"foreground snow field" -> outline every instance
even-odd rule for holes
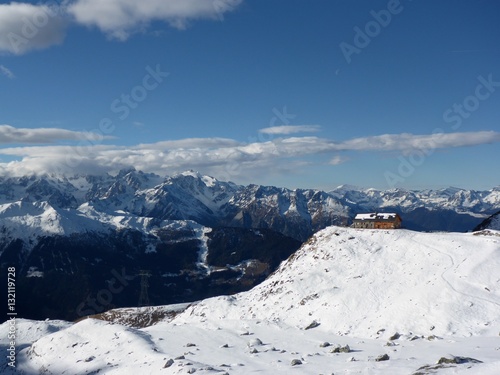
[[[271,374],[500,374],[500,232],[486,231],[475,233],[420,233],[403,230],[387,231],[329,227],[314,236],[263,283],[248,292],[205,300],[192,305],[175,317],[142,329],[91,319],[77,323],[17,321],[17,369],[10,368],[4,355],[0,360],[0,373],[49,374],[182,374],[190,373]],[[8,326],[6,322],[0,327],[1,347],[8,348]]]

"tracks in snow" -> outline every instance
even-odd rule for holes
[[[436,248],[425,243],[420,242],[416,240],[412,237],[411,240],[416,243],[429,249],[433,250],[438,253],[446,257],[450,260],[451,265],[442,272],[440,276],[443,281],[448,285],[451,290],[460,295],[470,298],[487,302],[495,305],[500,306],[500,303],[497,302],[490,299],[462,292],[455,287],[445,275],[454,269],[459,267],[458,266],[464,262],[467,258],[465,259],[456,266],[455,265],[455,261],[452,255]]]

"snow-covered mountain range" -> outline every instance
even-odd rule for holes
[[[329,225],[348,225],[356,213],[367,211],[394,210],[402,214],[405,228],[430,231],[435,230],[464,231],[470,230],[484,219],[500,209],[500,186],[485,192],[452,188],[437,190],[413,191],[398,189],[384,191],[341,186],[329,192],[311,189],[292,189],[255,185],[242,186],[223,181],[191,171],[164,178],[134,170],[123,170],[117,175],[57,177],[52,176],[11,178],[0,178],[0,226],[5,238],[20,239],[27,243],[43,235],[70,235],[76,233],[114,230],[128,228],[147,233],[159,226],[163,220],[191,220],[208,227],[225,226],[255,228],[268,228],[303,241],[313,233]]]
[[[115,374],[247,374],[252,373],[275,374],[470,374],[497,375],[500,371],[498,335],[500,331],[500,232],[491,230],[473,233],[422,233],[405,230],[392,231],[344,228],[332,226],[317,233],[262,283],[249,291],[231,296],[216,297],[188,305],[122,310],[107,315],[109,322],[87,318],[74,324],[58,321],[37,322],[20,320],[17,326],[19,351],[16,358],[17,367],[15,371],[8,366],[7,356],[0,358],[0,371],[4,374],[16,373],[35,374],[92,373]],[[0,326],[0,347],[8,348],[8,322]]]
[[[344,200],[356,206],[360,206],[364,208],[373,208],[400,207],[401,212],[408,212],[420,207],[424,207],[431,210],[446,209],[461,213],[478,213],[489,212],[497,206],[500,199],[500,186],[487,191],[478,191],[455,188],[452,187],[443,189],[433,190],[422,190],[418,191],[399,189],[382,190],[357,188],[353,186],[343,185],[330,192],[331,195]]]
[[[103,231],[127,228],[147,232],[161,225],[163,220],[191,220],[208,227],[221,226],[269,228],[300,239],[306,239],[312,232],[330,224],[347,220],[348,210],[337,200],[323,192],[312,190],[294,190],[253,185],[239,186],[193,172],[188,172],[165,178],[132,170],[122,172],[116,176],[83,176],[67,178],[34,177],[10,178],[0,181],[0,222],[6,236],[28,240],[25,236],[39,237],[42,233],[68,235],[78,232]]]
[[[500,209],[500,188],[480,192],[456,189],[420,191],[359,189],[343,186],[328,192],[311,189],[292,189],[255,185],[244,186],[222,181],[191,171],[164,177],[131,169],[122,171],[115,176],[47,176],[5,177],[0,180],[0,269],[15,266],[19,273],[18,284],[27,301],[37,301],[36,308],[26,302],[23,307],[26,315],[33,318],[54,317],[70,319],[116,307],[137,305],[140,292],[140,280],[137,276],[141,269],[150,270],[150,299],[153,304],[181,303],[220,294],[228,294],[246,290],[261,281],[315,232],[330,225],[348,225],[357,212],[380,210],[401,212],[404,227],[422,230],[471,230],[485,218]],[[101,291],[117,274],[125,273],[135,280],[128,283],[129,293],[114,295],[90,306]]]

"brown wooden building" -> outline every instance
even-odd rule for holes
[[[400,216],[396,213],[366,213],[364,214],[357,214],[353,222],[353,227],[356,228],[379,229],[396,229],[401,228],[402,220]]]

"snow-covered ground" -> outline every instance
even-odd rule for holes
[[[0,357],[0,373],[51,374],[216,374],[333,374],[474,374],[497,375],[500,371],[500,232],[493,231],[476,233],[421,233],[404,230],[388,231],[330,227],[318,233],[284,263],[264,282],[250,291],[233,296],[211,298],[192,305],[175,317],[146,328],[136,329],[90,318],[72,325],[50,322],[19,321],[17,335],[22,338],[15,371],[11,371],[4,356]],[[0,327],[1,347],[7,347],[8,322]],[[27,332],[36,328],[41,334],[30,336]],[[442,357],[455,362],[437,364]],[[388,355],[388,360],[377,361],[381,355]]]

